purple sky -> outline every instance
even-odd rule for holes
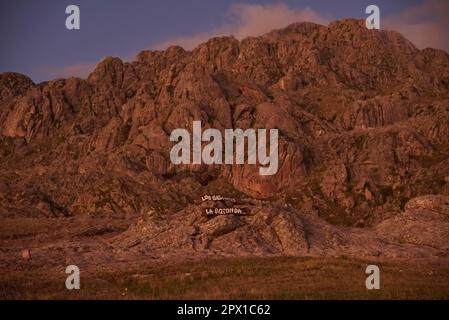
[[[297,19],[306,19],[325,23],[330,20],[344,17],[365,18],[365,7],[370,4],[377,4],[381,10],[381,28],[383,23],[403,33],[419,47],[432,46],[448,50],[447,24],[449,1],[439,0],[397,0],[393,1],[379,0],[372,1],[340,0],[298,0],[284,1],[264,0],[260,1],[230,0],[71,0],[0,0],[0,72],[11,71],[27,74],[36,82],[47,80],[57,77],[84,76],[92,69],[94,64],[106,56],[117,56],[127,60],[132,59],[140,50],[161,48],[170,43],[177,42],[187,47],[195,45],[210,36],[228,33],[243,36],[266,32],[267,28],[284,26]],[[81,9],[81,30],[70,31],[65,28],[65,7],[70,4],[77,4]]]

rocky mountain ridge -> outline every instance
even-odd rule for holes
[[[111,56],[100,62],[87,79],[61,79],[35,84],[26,76],[12,73],[0,73],[0,218],[90,219],[91,223],[104,218],[130,221],[132,226],[111,240],[119,249],[136,247],[146,252],[199,251],[239,254],[335,254],[408,256],[446,255],[449,250],[444,240],[449,238],[449,219],[446,208],[449,197],[449,55],[444,51],[432,49],[419,50],[399,34],[391,31],[366,30],[363,21],[344,19],[325,26],[308,23],[297,23],[259,37],[252,37],[239,41],[231,37],[213,38],[189,52],[175,45],[164,51],[143,51],[129,64]],[[259,176],[256,167],[248,165],[173,165],[169,160],[170,132],[178,127],[190,130],[193,120],[201,120],[205,128],[275,128],[279,130],[279,170],[275,176]],[[249,212],[259,212],[247,217],[226,216],[205,217],[199,199],[210,192],[250,200]],[[148,212],[158,218],[147,219]],[[369,250],[359,243],[368,243]]]

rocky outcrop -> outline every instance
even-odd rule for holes
[[[119,252],[129,250],[155,256],[198,255],[267,255],[336,256],[345,255],[358,257],[415,258],[446,256],[449,252],[448,238],[449,234],[449,197],[429,195],[412,199],[408,203],[404,212],[395,217],[386,220],[374,228],[365,230],[339,227],[333,226],[312,215],[284,204],[248,201],[244,201],[245,214],[241,216],[225,215],[206,217],[202,209],[204,205],[197,206],[192,205],[176,213],[162,218],[153,211],[146,215],[127,231],[114,238],[113,244]]]
[[[427,195],[411,199],[405,207],[405,211],[399,215],[383,222],[376,226],[376,231],[391,242],[402,243],[424,246],[446,250],[446,252],[449,248],[448,238],[449,236],[449,197],[438,195]]]

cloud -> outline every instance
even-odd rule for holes
[[[447,35],[449,15],[449,1],[445,0],[425,0],[422,4],[408,8],[396,15],[386,17],[385,19],[381,19],[381,29],[395,30],[403,35],[420,49],[431,47],[445,50],[449,53],[449,36]]]
[[[186,49],[191,50],[199,44],[206,41],[211,37],[220,36],[231,35],[240,40],[249,36],[256,36],[261,35],[275,29],[283,28],[292,23],[297,22],[312,22],[320,24],[326,24],[331,20],[328,16],[320,14],[308,7],[300,9],[291,8],[284,4],[263,5],[237,4],[232,6],[227,14],[228,22],[221,26],[210,31],[176,38],[158,44],[152,47],[156,49],[164,49],[169,46],[174,44],[182,46]]]
[[[51,66],[43,67],[38,70],[39,77],[45,79],[66,78],[73,77],[86,78],[94,69],[96,65],[96,62],[84,62],[71,65],[59,67],[55,66]]]

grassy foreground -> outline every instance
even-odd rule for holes
[[[31,271],[0,277],[0,298],[5,299],[449,299],[449,267],[447,263],[425,262],[377,262],[381,270],[381,289],[368,291],[365,287],[365,269],[369,262],[365,261],[341,258],[302,258],[272,257],[270,258],[237,258],[196,260],[180,262],[163,262],[134,264],[128,267],[124,266],[111,270],[97,266],[98,271],[81,273],[81,289],[68,291],[65,287],[65,272],[40,273],[26,274]]]

